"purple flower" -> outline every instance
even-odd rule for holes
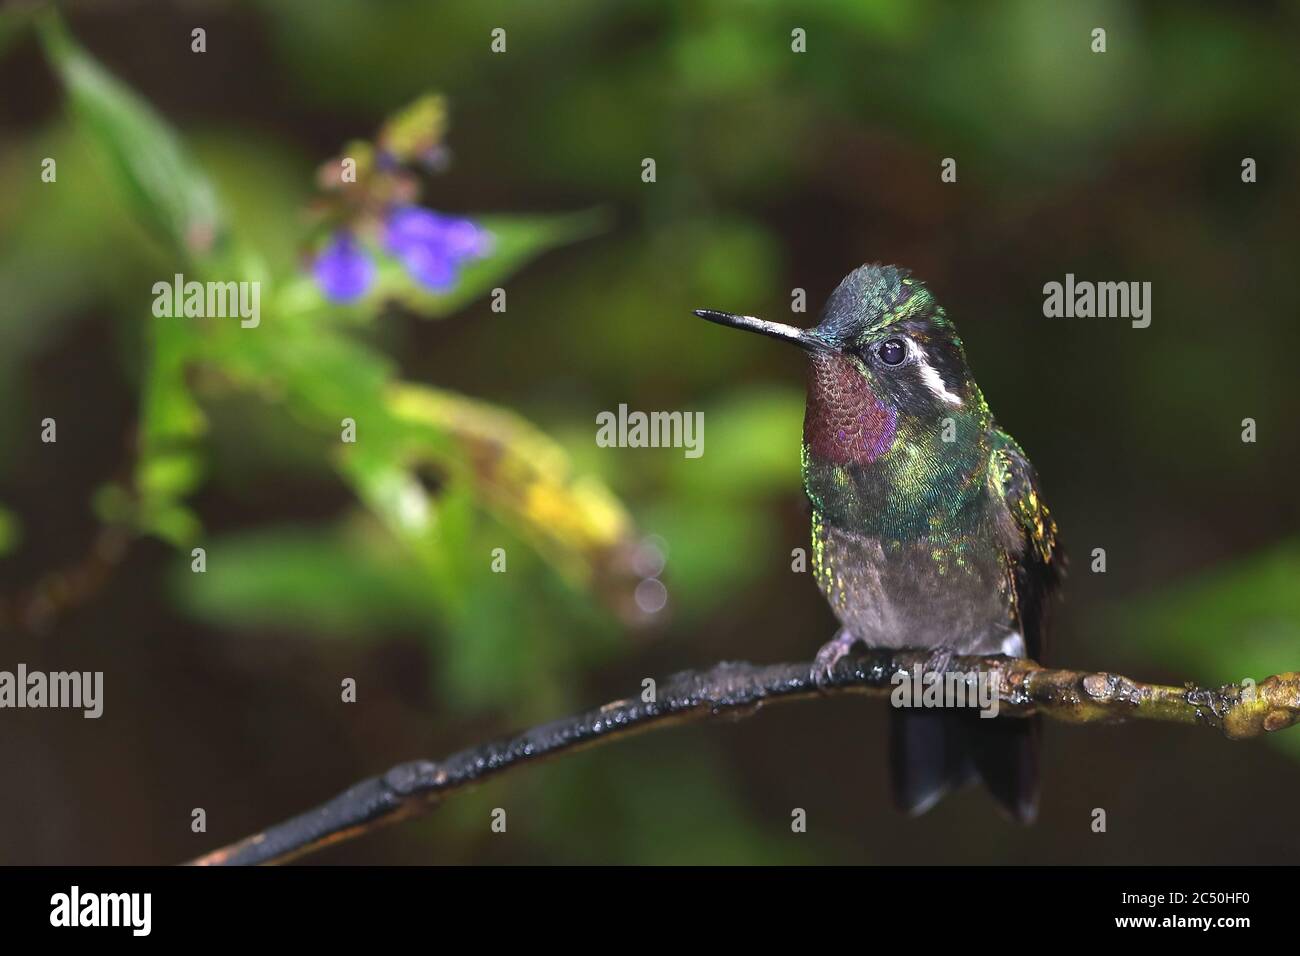
[[[467,260],[484,256],[490,251],[491,236],[471,220],[443,215],[419,206],[401,206],[391,211],[382,225],[381,241],[384,249],[395,257],[419,284],[434,291],[444,291],[454,285],[459,267]],[[326,297],[336,303],[351,303],[366,293],[375,281],[376,267],[366,251],[348,231],[338,231],[313,264],[313,276]]]
[[[313,265],[313,276],[328,300],[338,303],[352,302],[364,295],[374,281],[376,270],[375,265],[349,232],[337,232]]]
[[[385,248],[397,258],[417,282],[432,290],[442,290],[453,284],[458,267],[466,260],[486,255],[490,245],[489,235],[471,220],[446,216],[418,206],[406,206],[394,209],[385,223],[383,241]]]
[[[445,290],[453,285],[456,273],[455,262],[440,245],[430,243],[413,243],[396,254],[410,275],[421,285],[435,291]]]

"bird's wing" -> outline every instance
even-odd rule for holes
[[[1045,618],[1047,599],[1060,583],[1065,558],[1058,539],[1057,526],[1039,492],[1037,474],[1020,447],[1006,432],[994,431],[989,471],[990,488],[996,500],[1001,502],[1005,510],[998,515],[1010,562],[1016,601],[1016,612],[1030,657],[1039,660],[1044,646],[1046,625]]]

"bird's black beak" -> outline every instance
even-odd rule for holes
[[[789,342],[811,352],[831,351],[832,347],[817,335],[814,330],[808,330],[760,319],[756,317],[709,310],[695,310],[694,314],[712,322],[731,327],[750,331]]]

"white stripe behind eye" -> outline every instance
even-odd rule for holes
[[[910,345],[917,362],[923,382],[936,398],[955,406],[962,406],[961,398],[949,390],[937,370],[929,364],[927,355],[922,347],[913,340],[909,339]]]

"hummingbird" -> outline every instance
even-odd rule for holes
[[[697,310],[695,314],[713,322],[783,340],[804,349],[809,361],[801,460],[804,489],[811,506],[812,572],[842,627],[817,653],[811,676],[821,686],[852,647],[927,650],[926,671],[944,672],[955,654],[1043,658],[1048,598],[1059,586],[1064,558],[1054,520],[1043,499],[1035,470],[1016,440],[999,428],[969,368],[958,330],[927,288],[902,268],[869,263],[848,274],[830,296],[814,329],[804,329],[728,312]],[[972,710],[891,708],[889,748],[893,797],[900,809],[915,815],[926,811],[954,787],[975,779],[982,781],[1001,808],[1016,822],[1033,823],[1038,805],[1038,719],[980,719]]]

